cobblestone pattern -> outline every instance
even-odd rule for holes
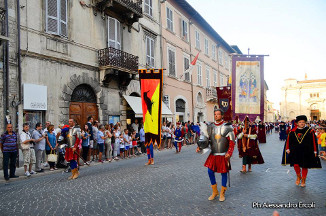
[[[241,160],[236,149],[232,158],[231,185],[226,192],[226,201],[222,203],[217,200],[211,201],[206,200],[211,193],[210,184],[206,169],[203,165],[208,155],[200,155],[195,153],[195,146],[183,147],[181,154],[175,154],[173,150],[167,150],[160,152],[155,152],[155,166],[143,166],[147,158],[141,157],[90,167],[82,168],[80,177],[72,182],[67,180],[68,174],[56,173],[13,182],[8,185],[0,184],[0,215],[271,215],[275,209],[260,209],[252,208],[252,202],[292,203],[305,202],[303,203],[315,202],[315,209],[277,209],[281,215],[325,215],[326,207],[325,179],[326,175],[325,168],[318,170],[309,170],[306,189],[295,185],[295,171],[291,168],[281,166],[281,158],[283,143],[279,141],[277,135],[268,135],[268,143],[259,145],[266,164],[253,166],[253,172],[245,174],[240,173],[241,165]],[[216,175],[219,189],[221,179],[220,175]],[[325,160],[321,164],[326,167]]]

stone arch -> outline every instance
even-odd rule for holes
[[[66,122],[69,117],[69,104],[71,101],[73,92],[77,86],[83,85],[87,85],[91,87],[95,93],[96,97],[96,102],[100,109],[99,108],[99,119],[103,119],[100,116],[108,115],[107,114],[107,105],[105,104],[104,103],[106,95],[104,94],[100,85],[98,84],[100,83],[98,79],[90,77],[88,73],[84,73],[81,75],[73,74],[67,82],[67,83],[63,85],[62,92],[59,103],[59,106],[61,114],[59,118],[60,123]]]
[[[203,106],[204,104],[203,94],[199,91],[197,94],[196,98],[196,102],[198,106]]]
[[[129,95],[128,96],[132,94],[133,93],[138,93],[136,94],[141,95],[140,85],[138,80],[132,80],[128,86],[126,91],[125,94],[125,95]]]

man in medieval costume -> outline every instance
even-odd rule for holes
[[[293,166],[296,173],[297,177],[295,184],[305,188],[306,185],[306,180],[308,172],[308,169],[313,168],[321,168],[321,164],[320,160],[318,156],[318,145],[315,134],[315,131],[309,127],[306,126],[307,118],[304,114],[296,117],[297,126],[292,129],[289,133],[287,138],[285,150],[282,155],[282,165],[286,165],[290,164],[291,168]]]
[[[177,122],[177,127],[174,133],[175,137],[175,141],[174,144],[176,149],[176,153],[180,153],[181,151],[181,149],[183,144],[184,138],[183,140],[182,132],[181,123],[179,122]]]
[[[248,116],[246,116],[244,122],[244,126],[241,133],[237,135],[238,141],[238,145],[239,157],[242,158],[243,165],[242,166],[242,170],[239,172],[245,173],[247,172],[246,167],[247,164],[248,166],[248,171],[251,172],[252,171],[251,166],[253,164],[263,164],[264,162],[263,158],[259,149],[257,137],[256,127],[253,125],[251,123]]]
[[[224,123],[223,118],[224,112],[220,109],[214,109],[214,118],[215,122],[208,125],[201,124],[201,135],[198,144],[197,152],[201,152],[210,145],[211,152],[206,161],[204,166],[208,168],[208,173],[211,183],[212,191],[212,195],[207,200],[214,200],[219,194],[215,177],[215,173],[221,173],[222,177],[221,192],[219,199],[222,203],[225,199],[225,193],[227,189],[227,179],[229,170],[231,170],[230,159],[232,155],[234,149],[235,141],[235,137],[233,128],[231,123]]]
[[[266,128],[264,124],[260,121],[258,125],[258,139],[259,143],[266,143]]]
[[[287,131],[287,127],[283,121],[282,121],[279,128],[279,137],[280,141],[285,141],[287,136],[286,131]]]
[[[68,179],[74,179],[78,178],[79,174],[78,168],[77,165],[78,156],[77,152],[79,152],[78,145],[80,141],[81,137],[81,130],[75,126],[75,120],[73,119],[69,119],[69,130],[65,137],[67,142],[68,146],[66,149],[65,156],[65,160],[70,163],[70,166],[72,174]]]

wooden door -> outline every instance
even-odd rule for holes
[[[70,103],[69,112],[69,118],[74,118],[77,123],[77,124],[81,126],[81,128],[84,128],[84,126],[87,122],[88,115],[89,116],[91,116],[95,119],[93,120],[98,120],[98,108],[96,104],[96,103],[77,102],[72,102]]]

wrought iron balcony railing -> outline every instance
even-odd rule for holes
[[[111,68],[120,70],[125,72],[136,73],[138,70],[138,57],[120,50],[111,47],[103,49],[99,50],[98,51],[99,67],[102,69],[106,69]]]
[[[207,101],[217,101],[217,92],[216,87],[207,87],[206,90],[206,97]]]
[[[142,0],[94,0],[96,6],[102,11],[108,8],[110,8],[116,12],[132,12],[136,14],[137,16],[142,17]]]

